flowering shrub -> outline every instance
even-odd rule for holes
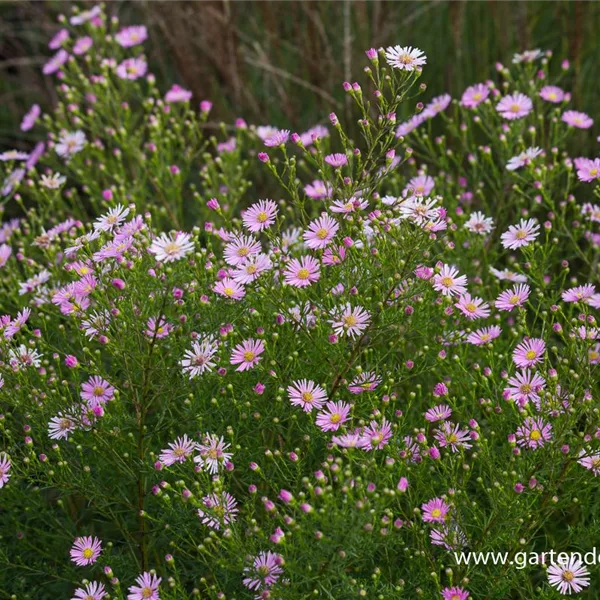
[[[196,108],[189,92],[175,84],[163,95],[146,67],[144,26],[123,28],[97,7],[66,18],[43,72],[56,77],[59,104],[51,116],[31,107],[20,128],[45,129],[48,138],[29,152],[4,151],[3,195],[9,215],[0,232],[0,273],[4,315],[1,320],[0,477],[2,588],[7,597],[152,600],[200,597],[219,599],[382,598],[507,599],[554,598],[573,592],[588,593],[594,570],[573,559],[517,569],[510,564],[456,564],[453,552],[503,550],[512,560],[518,552],[587,551],[599,540],[600,432],[597,403],[600,355],[598,271],[600,159],[569,158],[567,137],[592,125],[591,117],[569,109],[569,94],[547,82],[549,57],[537,50],[515,56],[512,69],[497,65],[499,81],[470,86],[459,100],[440,95],[399,125],[396,114],[410,111],[427,58],[418,48],[367,50],[366,84],[343,84],[356,106],[360,139],[354,140],[335,115],[301,135],[269,126],[249,126],[241,119],[208,135],[209,101]],[[273,199],[257,197],[266,174],[275,182]]]

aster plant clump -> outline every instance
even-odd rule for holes
[[[178,84],[160,92],[142,50],[148,33],[144,26],[124,27],[97,6],[66,16],[49,46],[55,52],[43,71],[56,79],[59,103],[51,115],[33,106],[20,125],[45,137],[29,152],[6,150],[1,156],[5,218],[0,233],[0,280],[3,302],[0,330],[0,590],[8,597],[101,600],[369,598],[550,599],[573,593],[590,596],[598,570],[576,558],[514,566],[519,553],[588,552],[600,539],[599,329],[599,158],[579,157],[571,145],[593,125],[591,117],[572,109],[568,92],[549,82],[550,58],[539,50],[518,54],[511,69],[497,65],[497,80],[470,86],[459,100],[440,95],[427,104],[416,101],[429,60],[420,49],[400,46],[368,50],[364,84],[344,82],[358,114],[355,130],[332,113],[304,133],[243,121],[211,129],[209,100],[198,103]],[[460,563],[455,555],[459,552],[506,552],[505,562]]]

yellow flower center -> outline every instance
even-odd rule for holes
[[[438,518],[440,517],[442,513],[441,510],[436,508],[437,509],[432,510],[431,515],[436,518]]]
[[[255,353],[252,351],[246,351],[243,355],[244,360],[248,362],[252,361],[255,357]]]
[[[330,418],[331,423],[336,424],[340,422],[342,418],[342,415],[338,413],[334,413]]]
[[[98,396],[102,396],[104,393],[104,388],[103,388],[100,386],[95,386],[93,390],[93,395]]]
[[[326,238],[328,234],[328,231],[324,228],[320,228],[316,233],[317,237],[322,240]]]
[[[303,402],[310,403],[313,401],[313,394],[310,392],[304,392],[302,395]]]
[[[472,303],[467,303],[465,307],[467,311],[471,313],[475,313],[477,310],[477,308],[475,304],[471,302]]]
[[[90,548],[85,548],[83,551],[83,557],[87,559],[88,559],[92,558],[93,554],[93,550]]]
[[[519,302],[519,296],[515,295],[511,297],[509,301],[510,304],[515,305]]]
[[[263,212],[259,212],[261,213],[258,213],[257,218],[258,222],[263,223],[266,221],[267,221],[268,217],[267,213]]]
[[[175,254],[179,251],[179,245],[175,242],[171,242],[167,244],[166,244],[164,248],[164,251],[166,254],[171,256]]]
[[[308,278],[310,274],[309,270],[305,268],[301,268],[298,272],[297,274],[297,278],[303,280],[304,280]]]
[[[525,356],[528,360],[532,360],[536,358],[536,352],[533,350],[529,350],[525,355]]]
[[[146,598],[145,599],[151,598],[153,594],[153,590],[149,587],[144,587],[141,592],[142,598]]]
[[[514,104],[510,106],[510,111],[514,113],[518,113],[520,111],[520,107],[518,104]]]
[[[530,439],[533,441],[537,441],[541,439],[542,435],[540,431],[536,429],[535,429],[531,431],[530,435]]]
[[[564,581],[570,582],[574,580],[575,576],[573,572],[568,570],[567,570],[563,572],[562,577]]]
[[[354,315],[350,314],[350,315],[344,317],[343,320],[345,326],[347,327],[351,327],[355,325],[358,321],[356,317]]]
[[[451,277],[447,276],[445,277],[443,277],[440,282],[442,286],[447,287],[449,287],[453,285],[453,280]]]
[[[230,287],[227,287],[223,290],[225,294],[226,295],[230,297],[234,295],[234,289]]]

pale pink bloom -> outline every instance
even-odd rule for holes
[[[97,376],[91,376],[87,382],[82,382],[80,395],[83,400],[92,405],[104,404],[113,399],[115,390],[114,387],[101,377]]]
[[[345,154],[339,153],[336,153],[325,156],[325,162],[335,168],[341,167],[347,164],[348,160]]]
[[[100,539],[89,536],[76,538],[70,552],[71,560],[78,566],[86,566],[96,562],[102,550],[102,545]]]
[[[575,556],[571,555],[565,560],[550,565],[547,570],[548,580],[551,586],[557,588],[560,593],[567,596],[573,592],[577,593],[590,585],[589,571],[585,565]]]
[[[498,337],[501,333],[501,328],[498,326],[493,326],[489,327],[485,327],[481,329],[475,331],[469,334],[467,338],[467,342],[473,345],[481,346],[489,343]]]
[[[326,432],[331,431],[337,431],[341,425],[349,419],[349,413],[351,409],[351,405],[344,402],[327,402],[326,409],[318,413],[316,419],[316,424],[321,430]]]
[[[52,74],[56,72],[66,63],[69,58],[69,55],[67,51],[61,48],[51,59],[44,64],[42,71],[44,75],[48,75]]]
[[[167,92],[165,95],[165,102],[170,103],[183,103],[189,101],[193,95],[191,91],[187,90],[176,84],[174,84]]]
[[[95,221],[93,225],[95,229],[103,231],[111,231],[120,225],[129,213],[130,211],[129,207],[125,207],[120,204],[111,209],[104,215]]]
[[[472,320],[489,317],[490,309],[488,304],[478,297],[472,297],[467,293],[460,297],[458,302],[454,304],[468,319]]]
[[[74,597],[70,600],[102,600],[106,594],[105,588],[103,584],[96,582],[90,582],[83,588],[77,588],[74,593]]]
[[[169,448],[161,451],[159,458],[160,462],[168,467],[176,463],[183,463],[197,448],[197,444],[188,438],[185,433],[182,437],[178,437],[176,441],[168,444]]]
[[[495,307],[500,310],[510,312],[517,307],[521,307],[527,300],[530,294],[530,287],[525,284],[520,284],[512,288],[501,293],[495,302]]]
[[[185,256],[194,249],[194,244],[191,240],[190,234],[181,232],[169,235],[163,232],[159,237],[154,239],[148,251],[155,255],[157,261],[167,263],[179,260]]]
[[[496,109],[503,118],[510,120],[521,118],[527,116],[531,111],[533,107],[531,99],[519,92],[503,97],[496,106]]]
[[[206,469],[209,473],[216,475],[220,469],[230,464],[230,460],[233,454],[225,451],[230,448],[230,443],[225,443],[223,437],[217,437],[216,435],[207,433],[203,437],[201,441],[197,446],[199,453],[193,460],[201,467]]]
[[[226,244],[224,251],[224,257],[226,262],[232,266],[238,266],[242,264],[251,257],[261,253],[261,243],[251,236],[239,235]]]
[[[320,276],[320,268],[319,263],[313,256],[302,256],[299,260],[294,258],[289,261],[284,272],[284,279],[286,284],[296,287],[306,287],[319,280]]]
[[[504,248],[511,249],[515,249],[529,245],[532,242],[539,236],[539,231],[540,227],[534,219],[522,219],[518,225],[511,225],[507,231],[501,235],[502,244]]]
[[[335,335],[342,336],[346,335],[354,338],[363,332],[368,326],[371,320],[370,314],[362,306],[352,307],[348,302],[343,306],[333,311],[333,319],[329,320],[332,325]]]
[[[138,45],[144,42],[148,38],[147,29],[145,26],[130,26],[124,28],[115,35],[115,38],[118,44],[126,48]]]
[[[514,171],[527,165],[531,164],[534,159],[543,153],[543,150],[538,147],[530,147],[518,155],[509,159],[506,169],[510,171]]]
[[[11,255],[12,253],[12,249],[9,245],[5,244],[1,244],[0,247],[0,268],[4,267],[8,259]]]
[[[546,383],[543,377],[525,368],[523,371],[508,379],[507,386],[504,391],[508,393],[510,399],[515,400],[522,405],[526,404],[530,400],[539,400],[539,392],[544,390]]]
[[[561,103],[565,98],[565,93],[560,87],[554,86],[544,86],[540,91],[539,96],[544,100],[548,102],[555,103]]]
[[[240,300],[246,295],[245,287],[233,279],[226,276],[223,280],[219,281],[214,285],[213,290],[218,294],[232,300]]]
[[[544,446],[546,442],[552,440],[552,426],[544,421],[540,418],[527,417],[524,421],[522,426],[518,428],[515,434],[517,439],[517,444],[534,450]]]
[[[521,53],[517,53],[514,55],[512,60],[513,64],[528,63],[535,61],[537,59],[542,57],[544,53],[539,49],[535,49],[533,50],[528,50]]]
[[[311,184],[307,184],[304,188],[304,192],[309,198],[317,200],[331,197],[333,191],[330,185],[320,180],[314,180]]]
[[[422,50],[408,46],[404,47],[397,45],[386,48],[385,53],[386,60],[391,67],[399,70],[412,71],[420,68],[427,63],[427,58]]]
[[[275,583],[283,572],[283,560],[281,556],[268,550],[267,552],[261,552],[258,556],[254,558],[252,567],[244,567],[243,572],[246,576],[242,581],[243,585],[251,590],[259,591],[266,588],[267,589]]]
[[[423,112],[428,118],[433,117],[446,109],[449,105],[452,99],[449,94],[444,94],[434,98],[430,103],[428,103]]]
[[[52,418],[48,425],[48,432],[50,439],[54,439],[58,440],[63,439],[68,439],[69,435],[76,429],[76,425],[72,417],[59,412],[57,416]]]
[[[150,317],[147,322],[146,329],[144,333],[148,338],[155,339],[161,339],[167,337],[173,329],[172,325],[166,321],[164,317],[157,319]]]
[[[600,158],[592,159],[582,158],[581,157],[576,165],[578,180],[585,182],[590,182],[600,178]],[[597,212],[600,214],[600,207]]]
[[[269,227],[273,224],[278,213],[278,209],[276,203],[271,200],[262,200],[252,205],[243,212],[242,218],[244,226],[251,232],[255,233],[263,230]]]
[[[39,104],[33,104],[29,110],[24,116],[21,123],[20,127],[21,131],[27,131],[31,130],[34,126],[38,119],[41,114],[41,110]]]
[[[460,103],[464,108],[474,109],[488,98],[490,91],[487,85],[479,83],[469,87],[463,93]]]
[[[136,585],[130,586],[128,590],[129,592],[126,600],[160,600],[159,587],[162,579],[156,575],[152,575],[147,572],[145,572],[136,578]]]
[[[203,497],[202,501],[204,508],[199,508],[197,512],[202,521],[202,523],[213,529],[218,530],[236,521],[239,510],[237,501],[232,495],[223,490],[220,494],[214,493]]]
[[[268,147],[275,147],[286,144],[288,140],[290,135],[290,130],[277,130],[264,140],[264,145]]]
[[[505,269],[501,271],[490,266],[490,271],[497,279],[509,281],[517,283],[524,283],[527,281],[527,277],[509,270],[510,269]]]
[[[10,150],[4,152],[0,154],[0,161],[4,162],[11,161],[23,161],[27,160],[30,156],[26,153],[15,150]]]
[[[312,381],[302,379],[295,382],[287,388],[288,394],[292,405],[301,407],[306,413],[311,412],[313,408],[320,409],[324,405],[327,400],[327,395],[324,389]]]
[[[316,125],[300,135],[300,139],[302,143],[305,147],[312,145],[315,141],[319,139],[323,139],[329,136],[329,132],[326,126],[320,125]]]
[[[265,345],[263,340],[248,339],[237,345],[233,350],[230,361],[232,365],[239,365],[236,370],[237,372],[248,370],[254,368],[261,359],[261,355],[264,351]]]
[[[466,228],[473,233],[484,235],[491,232],[494,227],[494,222],[492,217],[486,217],[482,212],[476,211],[471,214],[468,220],[465,224],[465,228]]]
[[[93,45],[93,40],[90,36],[86,36],[82,38],[79,38],[75,43],[73,49],[73,53],[77,55],[81,55],[86,53]]]
[[[64,157],[68,160],[70,157],[79,152],[84,148],[86,141],[86,136],[82,131],[78,130],[76,131],[63,133],[60,137],[55,147],[55,151],[59,156]]]
[[[0,490],[6,484],[11,476],[10,471],[12,465],[10,460],[8,456],[5,452],[0,452]]]
[[[382,380],[382,378],[378,376],[373,372],[362,372],[350,382],[348,389],[351,393],[357,395],[366,392],[373,391],[378,387]]]
[[[139,57],[135,58],[130,58],[126,59],[117,66],[116,73],[121,79],[131,80],[135,80],[145,75],[147,71],[147,63],[143,57]]]
[[[96,5],[90,9],[82,11],[75,15],[70,18],[70,23],[73,25],[80,25],[92,21],[101,16],[102,10],[99,5]]]
[[[420,175],[410,179],[408,183],[403,191],[403,195],[407,196],[411,195],[420,196],[429,196],[435,185],[434,179],[428,175]]]
[[[335,201],[331,204],[329,208],[333,213],[342,214],[348,215],[358,211],[363,210],[368,207],[368,201],[361,198],[353,197],[348,200],[339,200]]]
[[[444,523],[450,511],[450,506],[441,498],[435,498],[425,503],[421,506],[422,516],[422,520],[425,522]]]
[[[585,285],[574,287],[562,292],[561,296],[563,301],[570,303],[582,302],[587,303],[588,300],[593,297],[596,292],[595,286],[591,284],[585,284]]]
[[[192,341],[192,350],[186,350],[184,354],[184,358],[179,362],[182,367],[182,371],[187,374],[190,380],[206,372],[212,371],[216,364],[213,360],[218,349],[218,345],[211,337],[207,337],[199,341]]]
[[[563,113],[561,120],[570,126],[581,129],[587,129],[591,127],[595,121],[585,113],[572,110],[570,110]]]
[[[61,29],[53,36],[48,44],[49,49],[56,50],[62,46],[65,41],[69,38],[69,31],[66,29]]]
[[[269,257],[264,254],[259,254],[249,258],[243,263],[237,267],[232,276],[233,280],[244,285],[254,281],[264,272],[272,268],[272,263]]]
[[[600,474],[600,452],[594,453],[588,450],[588,451],[582,449],[579,454],[579,458],[578,463],[587,469],[592,471],[592,472],[596,478]]]
[[[473,446],[467,442],[471,440],[468,430],[461,430],[459,424],[453,424],[445,420],[436,431],[434,435],[441,448],[449,447],[452,452],[458,452],[462,448],[469,449]]]
[[[459,275],[459,271],[456,267],[444,264],[439,273],[435,274],[433,278],[433,286],[436,291],[441,292],[443,296],[461,295],[466,292],[467,278],[465,275]]]
[[[427,120],[427,116],[420,113],[415,115],[405,122],[400,124],[397,129],[396,133],[396,137],[403,137],[407,135],[413,131],[423,123]]]
[[[444,421],[447,419],[449,419],[452,414],[452,410],[449,406],[444,404],[441,404],[427,410],[424,416],[427,421],[431,422]]]
[[[383,449],[389,442],[392,436],[392,430],[391,425],[384,417],[380,425],[375,421],[371,421],[369,426],[364,429],[361,436],[360,447],[367,451]]]
[[[465,588],[455,586],[450,588],[446,587],[441,591],[441,595],[443,600],[467,600],[470,596],[469,592],[464,589]]]
[[[531,367],[543,360],[546,347],[544,340],[537,338],[531,338],[520,343],[513,352],[513,360],[517,366],[522,368]]]
[[[304,241],[306,246],[312,249],[320,249],[326,247],[335,236],[339,229],[339,225],[335,219],[324,213],[317,219],[309,224],[308,229],[303,236]]]

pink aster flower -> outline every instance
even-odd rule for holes
[[[147,29],[145,26],[130,26],[124,28],[115,35],[115,39],[119,45],[126,48],[135,46],[144,42],[148,38]]]
[[[8,456],[5,452],[0,452],[0,490],[6,484],[11,476],[10,471],[12,465],[10,460]]]
[[[546,442],[552,439],[552,426],[544,421],[540,418],[527,417],[524,421],[522,426],[519,427],[516,432],[517,444],[534,450],[544,446]]]
[[[339,153],[333,153],[335,154],[330,154],[325,157],[325,162],[331,166],[335,168],[339,168],[347,164],[348,160],[345,154]]]
[[[330,185],[320,180],[314,180],[311,184],[307,184],[304,188],[304,191],[307,196],[312,199],[317,200],[323,199],[331,197],[333,191]]]
[[[460,587],[445,588],[441,591],[441,595],[444,600],[467,600],[470,596],[469,592]]]
[[[420,68],[427,63],[427,58],[422,50],[408,46],[404,47],[397,45],[386,48],[385,53],[386,60],[391,67],[395,69],[407,71],[412,71]]]
[[[218,294],[232,300],[240,300],[246,295],[245,287],[233,279],[226,276],[223,280],[219,281],[214,285],[213,290]]]
[[[561,296],[563,301],[570,303],[582,302],[586,303],[596,292],[595,286],[591,284],[587,284],[575,287],[567,290],[563,292]]]
[[[155,255],[157,261],[167,263],[179,260],[194,250],[194,244],[189,233],[178,232],[169,235],[163,232],[160,236],[154,239],[148,250],[151,253]]]
[[[251,567],[244,567],[243,571],[246,576],[243,580],[243,585],[252,590],[259,590],[262,588],[268,588],[277,582],[283,572],[282,564],[284,559],[278,554],[269,551],[261,553],[253,559],[253,563]]]
[[[465,108],[474,109],[488,98],[490,91],[487,85],[479,83],[469,87],[465,90],[461,98],[460,104]]]
[[[430,175],[420,175],[410,179],[403,192],[404,195],[429,196],[435,186],[435,181]]]
[[[530,293],[530,287],[525,284],[520,284],[512,288],[501,293],[495,302],[495,306],[498,310],[510,312],[515,308],[523,306],[529,297]]]
[[[203,497],[202,502],[205,508],[199,508],[197,512],[202,521],[202,523],[213,529],[218,530],[236,521],[239,510],[237,501],[232,495],[223,490],[220,494],[214,493]]]
[[[590,182],[600,178],[600,158],[593,159],[593,160],[585,158],[580,158],[576,165],[578,179],[583,182]]]
[[[159,587],[162,579],[156,575],[145,572],[136,578],[136,585],[131,586],[128,588],[129,593],[126,600],[160,600]]]
[[[451,521],[449,524],[443,523],[439,529],[432,529],[430,533],[431,544],[442,546],[448,551],[457,550],[466,546],[468,542],[466,535],[464,533],[456,523]]]
[[[243,212],[242,218],[244,226],[251,232],[255,233],[263,230],[271,226],[275,221],[278,210],[276,203],[271,200],[262,200],[252,205]]]
[[[444,111],[449,105],[452,99],[449,94],[444,94],[434,98],[430,103],[428,103],[423,112],[428,117],[430,118]]]
[[[510,171],[514,171],[519,169],[532,163],[534,159],[543,153],[542,149],[538,147],[530,147],[518,155],[511,158],[508,162],[506,168]]]
[[[522,219],[518,225],[511,225],[507,231],[501,235],[502,244],[504,248],[511,249],[515,249],[529,245],[532,242],[538,237],[540,227],[534,219]]]
[[[41,114],[41,107],[37,104],[33,104],[29,110],[24,116],[21,123],[20,127],[21,131],[28,131],[32,129],[37,121]]]
[[[56,72],[66,63],[69,58],[69,55],[67,51],[61,48],[51,59],[44,64],[42,71],[44,75],[48,75],[52,74]]]
[[[167,92],[165,95],[165,102],[170,103],[179,103],[188,102],[192,96],[192,92],[187,90],[176,84],[174,84]]]
[[[102,550],[102,545],[100,540],[95,537],[88,536],[76,538],[70,552],[71,560],[78,566],[84,566],[92,564],[96,562]]]
[[[490,309],[488,304],[478,297],[472,297],[467,293],[460,297],[458,302],[454,304],[468,319],[472,320],[489,317]]]
[[[183,437],[178,437],[176,441],[168,444],[169,448],[161,451],[158,459],[167,467],[177,463],[183,463],[193,452],[197,448],[197,444],[184,434]]]
[[[503,97],[496,106],[496,109],[503,118],[510,120],[512,120],[524,117],[530,113],[533,107],[531,99],[521,93],[517,92],[517,93]]]
[[[90,582],[83,588],[77,588],[74,593],[74,597],[70,600],[102,600],[106,594],[105,588],[103,584],[96,582]]]
[[[444,404],[441,404],[427,410],[424,416],[427,421],[432,422],[443,421],[450,418],[452,410],[449,406]]]
[[[554,86],[544,86],[540,91],[539,95],[545,101],[557,104],[562,102],[565,98],[565,93],[560,87]]]
[[[542,361],[545,353],[546,346],[544,340],[536,338],[531,338],[520,343],[513,352],[513,360],[518,367],[524,368],[533,366]]]
[[[53,417],[48,424],[48,432],[49,438],[58,440],[63,439],[67,439],[76,428],[76,424],[72,417],[59,412],[57,416]]]
[[[66,132],[61,135],[54,149],[58,155],[68,160],[70,157],[79,152],[84,148],[86,141],[86,136],[82,131],[78,130],[74,132]]]
[[[505,269],[501,271],[490,266],[490,272],[499,280],[504,280],[513,282],[518,283],[524,283],[527,281],[527,277],[509,270],[510,269]]]
[[[579,464],[589,470],[591,470],[596,478],[600,473],[600,453],[591,453],[585,450],[581,450],[579,456],[578,464]]]
[[[68,39],[70,35],[68,29],[61,29],[53,36],[48,44],[48,48],[52,50],[56,50],[62,46],[64,42]]]
[[[264,254],[259,254],[249,258],[242,264],[237,267],[232,276],[233,280],[244,285],[255,281],[264,272],[272,268],[272,263],[269,257]]]
[[[224,251],[224,257],[226,262],[232,266],[237,266],[243,263],[251,257],[261,253],[261,243],[251,236],[239,235],[226,244]]]
[[[427,116],[420,113],[415,115],[405,122],[400,124],[396,132],[396,137],[403,137],[407,135],[413,131],[423,123],[427,120]]]
[[[494,222],[492,217],[486,217],[482,212],[476,211],[471,214],[468,220],[465,224],[465,228],[472,232],[480,235],[484,235],[491,232],[494,227]]]
[[[74,15],[70,19],[70,23],[77,26],[89,22],[93,22],[100,17],[102,13],[102,8],[98,5],[94,5],[91,9],[82,11]]]
[[[460,448],[469,449],[473,446],[467,442],[470,442],[469,430],[461,430],[459,424],[455,424],[445,421],[440,426],[435,432],[434,436],[441,448],[449,447],[452,452],[458,452]]]
[[[6,339],[10,339],[14,337],[24,326],[28,320],[31,313],[31,311],[29,308],[25,308],[24,310],[18,313],[15,319],[11,320],[7,326],[4,332],[4,336]]]
[[[12,254],[12,249],[9,245],[5,244],[1,244],[0,247],[0,268],[4,267],[8,259]]]
[[[341,425],[349,419],[349,413],[351,408],[350,404],[343,402],[327,402],[326,406],[326,410],[320,411],[317,415],[316,420],[316,424],[323,432],[333,431],[337,431]]]
[[[324,389],[310,380],[304,379],[297,381],[287,388],[290,401],[293,406],[298,406],[308,413],[315,408],[320,410],[327,400],[327,395]]]
[[[367,372],[362,372],[350,382],[348,389],[351,393],[356,395],[361,393],[373,391],[378,387],[382,380],[376,373],[369,371]]]
[[[434,498],[425,503],[421,507],[422,513],[422,520],[425,522],[444,523],[451,507],[441,498]]]
[[[146,60],[142,57],[135,58],[130,58],[126,59],[119,64],[116,69],[116,73],[119,78],[129,80],[135,80],[145,75],[147,71],[147,65]]]
[[[335,219],[326,214],[322,214],[319,218],[309,224],[308,229],[303,236],[304,241],[306,246],[312,249],[320,249],[327,246],[335,236],[339,228],[339,225]]]
[[[173,326],[167,322],[163,316],[157,319],[150,317],[147,322],[146,330],[144,332],[147,337],[153,339],[161,339],[167,337],[173,329]]]
[[[81,384],[81,390],[80,395],[83,400],[93,405],[104,404],[109,401],[114,397],[114,387],[102,378],[98,376],[93,376],[88,379],[88,381]]]
[[[192,459],[201,467],[206,469],[210,473],[214,475],[222,468],[228,465],[232,456],[232,452],[226,452],[230,447],[230,443],[225,443],[223,437],[217,437],[216,435],[207,433],[203,437],[200,443],[197,444],[197,449],[200,453]]]
[[[215,366],[214,357],[218,349],[218,345],[211,337],[207,337],[202,340],[192,342],[192,350],[185,350],[184,357],[180,362],[183,372],[187,374],[190,380],[206,372],[212,371]]]
[[[364,429],[361,436],[360,445],[362,449],[369,451],[377,449],[381,449],[388,444],[392,434],[391,424],[384,418],[380,424],[375,421],[371,421],[370,425]]]
[[[334,313],[334,318],[329,321],[332,325],[335,334],[339,336],[347,336],[354,338],[365,330],[369,324],[371,319],[369,312],[360,306],[352,307],[348,302],[342,307],[338,308]]]
[[[283,145],[288,141],[290,134],[290,130],[278,130],[272,134],[264,140],[264,145],[268,147],[274,147],[278,146]]]
[[[78,39],[75,43],[73,49],[73,53],[77,55],[81,55],[86,53],[93,45],[93,40],[90,36],[86,36]]]
[[[461,295],[466,292],[467,278],[465,275],[459,275],[459,271],[456,267],[444,264],[439,273],[436,274],[433,279],[433,286],[436,291],[441,292],[443,296]]]
[[[547,570],[548,580],[551,586],[557,588],[560,593],[567,596],[573,592],[577,593],[590,585],[589,571],[585,565],[574,555],[570,555],[566,560],[556,562],[550,565]]]
[[[508,384],[504,391],[508,394],[509,398],[516,401],[523,406],[530,400],[534,401],[539,399],[539,393],[544,390],[546,383],[542,376],[525,368],[523,371],[508,379]]]
[[[255,367],[261,359],[260,355],[264,352],[265,346],[263,340],[248,339],[237,345],[232,353],[230,361],[232,365],[239,365],[236,370],[239,372],[251,369]]]
[[[299,260],[295,258],[289,261],[284,272],[284,277],[285,283],[294,287],[306,287],[319,280],[320,276],[320,266],[318,261],[312,256],[302,256]]]
[[[129,213],[130,211],[129,207],[125,207],[118,203],[116,206],[112,208],[105,214],[95,221],[93,225],[94,229],[104,231],[111,231],[116,227],[120,226]]]
[[[585,113],[572,110],[570,110],[563,113],[561,120],[570,126],[581,129],[587,129],[591,127],[595,121]]]

